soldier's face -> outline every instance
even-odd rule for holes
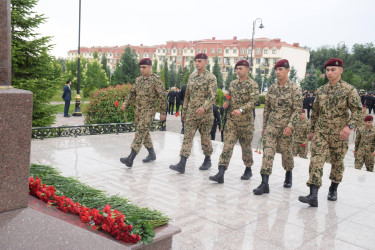
[[[333,81],[338,80],[341,78],[341,74],[343,73],[343,69],[342,67],[334,66],[327,66],[326,69],[326,74],[329,81]]]
[[[365,124],[366,128],[371,128],[372,126],[373,121],[366,121]]]
[[[237,74],[239,78],[242,78],[247,76],[249,71],[249,68],[245,66],[237,66],[236,69]]]
[[[368,108],[364,107],[362,109],[363,114],[366,114],[367,113],[367,109]]]
[[[147,76],[151,74],[152,66],[148,65],[141,65],[140,68],[141,73],[143,76]]]
[[[280,80],[284,80],[288,78],[288,74],[290,70],[288,67],[288,69],[283,67],[278,67],[278,69],[277,67],[275,71],[276,75],[276,77],[280,82]]]
[[[204,70],[205,69],[207,64],[207,60],[203,59],[195,59],[194,63],[197,70],[200,71]]]
[[[306,115],[305,113],[301,113],[300,118],[301,120],[305,119]]]

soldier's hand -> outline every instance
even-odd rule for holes
[[[292,129],[290,127],[286,127],[283,132],[283,135],[286,136],[290,136],[292,133]]]
[[[233,111],[232,114],[234,116],[240,116],[241,115],[241,111],[237,109]]]
[[[262,131],[262,136],[264,136],[265,130],[264,128]]]
[[[166,115],[164,114],[160,114],[160,121],[165,121],[166,119]]]
[[[225,109],[227,109],[229,106],[229,102],[224,102],[223,107]]]
[[[356,155],[356,151],[353,151],[354,155],[355,157]],[[373,152],[372,154],[374,154]]]
[[[126,107],[125,103],[123,103],[121,107],[121,110],[124,111],[125,111]]]
[[[308,139],[312,140],[311,139],[313,138],[314,134],[315,133],[310,133],[308,137]]]
[[[196,110],[196,114],[200,115],[200,116],[204,114],[205,113],[205,109],[202,107],[201,107]]]
[[[375,152],[374,153],[373,151],[372,156],[375,156]]]
[[[349,137],[351,133],[351,129],[347,126],[345,128],[341,130],[340,135],[340,140],[347,140]]]

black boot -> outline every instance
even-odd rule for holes
[[[147,149],[149,153],[149,155],[145,158],[143,160],[144,163],[150,162],[156,160],[156,156],[155,152],[153,148],[147,148]]]
[[[186,173],[185,172],[185,168],[187,159],[187,157],[181,156],[180,162],[178,164],[174,165],[170,165],[169,168],[173,170],[177,171],[182,174]]]
[[[184,128],[183,126],[180,133],[183,134],[184,134]]]
[[[262,178],[262,182],[261,183],[257,188],[253,190],[253,193],[256,195],[262,195],[264,193],[269,193],[269,186],[268,182],[269,178],[269,175],[263,174],[261,174]]]
[[[246,167],[244,173],[241,177],[242,180],[249,180],[250,178],[251,176],[252,178],[252,171],[251,167]]]
[[[318,187],[314,185],[310,185],[310,194],[306,196],[301,196],[298,198],[300,202],[307,203],[311,206],[314,207],[318,207]]]
[[[224,166],[219,166],[219,171],[215,176],[211,176],[210,175],[209,180],[214,181],[220,183],[224,183],[224,176],[226,169],[226,167]]]
[[[120,158],[120,160],[124,165],[125,163],[127,167],[132,167],[135,156],[136,158],[137,153],[132,149],[130,154],[129,156],[124,158]]]
[[[203,163],[199,169],[200,170],[208,170],[211,166],[211,160],[210,156],[205,156],[204,162]]]
[[[336,201],[337,199],[337,188],[339,184],[340,183],[337,183],[331,182],[331,186],[330,186],[328,194],[327,199],[331,201]]]
[[[291,171],[286,171],[284,185],[285,188],[291,188],[292,186],[292,171],[290,170]]]

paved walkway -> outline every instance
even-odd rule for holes
[[[273,173],[270,179],[270,194],[259,196],[253,195],[252,190],[260,184],[261,180],[259,173],[262,155],[254,153],[253,177],[248,181],[239,180],[244,168],[241,158],[241,148],[236,145],[232,159],[223,184],[212,183],[207,178],[217,172],[218,159],[224,145],[220,142],[213,141],[213,167],[207,171],[197,170],[204,159],[200,146],[200,139],[195,137],[192,152],[188,160],[185,174],[181,175],[169,169],[169,165],[177,162],[183,135],[177,133],[156,131],[151,134],[158,160],[148,164],[143,164],[141,159],[148,154],[143,147],[135,160],[133,168],[126,168],[118,159],[128,153],[134,134],[87,136],[75,138],[57,138],[41,140],[32,140],[31,153],[31,162],[41,164],[49,164],[61,170],[63,175],[77,177],[82,181],[94,187],[104,190],[110,194],[119,194],[128,198],[137,205],[150,207],[164,212],[172,218],[172,224],[181,228],[183,232],[173,238],[173,249],[336,249],[375,249],[375,174],[364,171],[359,171],[347,166],[345,171],[344,182],[339,187],[338,202],[327,201],[326,197],[330,183],[328,179],[330,166],[326,163],[323,179],[323,185],[319,192],[319,208],[308,207],[297,200],[298,196],[308,194],[308,189],[305,184],[308,177],[309,160],[299,158],[295,158],[295,167],[293,173],[293,186],[290,190],[282,187],[285,172],[282,168],[280,154],[276,155]]]

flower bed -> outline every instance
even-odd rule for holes
[[[134,205],[130,204],[128,200],[118,196],[106,197],[104,192],[90,187],[71,177],[64,177],[60,175],[58,171],[49,166],[45,166],[32,164],[30,168],[29,188],[30,194],[38,198],[47,203],[47,205],[55,207],[63,212],[79,215],[82,222],[87,224],[96,230],[102,230],[109,233],[118,240],[129,243],[135,243],[142,240],[145,245],[150,244],[155,235],[154,228],[168,223],[169,219],[168,217],[157,211],[146,208],[140,208]]]

